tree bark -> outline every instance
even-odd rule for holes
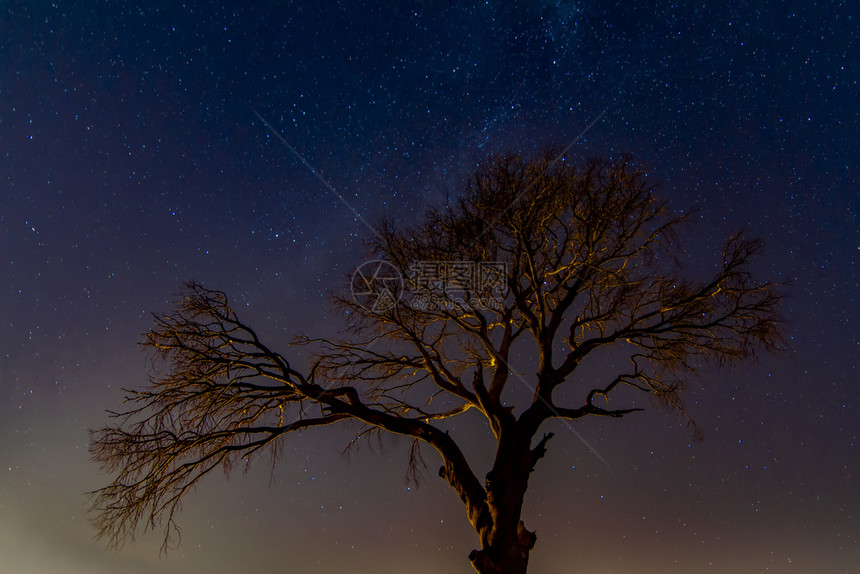
[[[483,546],[481,550],[474,550],[470,553],[469,558],[475,570],[481,574],[526,574],[529,554],[535,543],[536,537],[534,533],[526,529],[523,522],[519,521],[516,528],[513,532],[507,527],[503,533],[497,527],[493,543],[488,546]]]
[[[544,455],[546,443],[552,435],[546,435],[533,450],[530,446],[530,433],[524,432],[515,424],[502,429],[496,458],[493,468],[486,478],[486,508],[490,519],[476,528],[481,540],[481,549],[472,551],[469,556],[474,569],[481,574],[526,574],[529,555],[536,541],[536,534],[528,530],[521,519],[521,512],[530,475],[537,461]]]

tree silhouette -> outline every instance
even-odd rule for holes
[[[536,539],[520,518],[530,474],[545,453],[551,433],[537,437],[542,424],[553,418],[573,420],[588,416],[621,417],[640,409],[630,402],[617,408],[608,403],[623,388],[643,393],[686,416],[680,396],[692,373],[709,361],[728,362],[748,357],[759,347],[774,347],[779,341],[777,308],[780,298],[772,284],[751,278],[749,264],[759,245],[738,235],[729,238],[710,278],[697,282],[682,279],[678,258],[685,246],[678,231],[685,217],[674,216],[628,157],[616,162],[591,161],[580,170],[547,154],[532,162],[511,155],[493,158],[472,178],[456,205],[428,212],[419,226],[403,230],[382,223],[370,246],[378,261],[353,277],[353,294],[336,299],[349,318],[343,341],[305,337],[311,367],[302,373],[237,316],[224,293],[191,282],[174,312],[158,317],[143,342],[169,370],[156,373],[146,389],[127,391],[130,410],[113,414],[118,423],[92,433],[92,457],[117,478],[93,495],[99,534],[118,546],[134,536],[139,527],[166,526],[165,543],[170,542],[179,501],[211,470],[248,460],[265,448],[277,455],[279,439],[290,432],[343,421],[358,421],[363,433],[382,432],[406,436],[413,441],[410,473],[419,471],[422,445],[433,447],[443,462],[438,474],[459,496],[481,543],[468,557],[478,573],[523,574]],[[438,422],[473,409],[482,414],[495,440],[495,460],[482,482],[451,435]],[[586,383],[571,377],[581,365],[601,348],[628,358],[628,367]],[[537,350],[531,376],[516,375],[509,363],[519,345]],[[564,384],[569,403],[553,395]]]

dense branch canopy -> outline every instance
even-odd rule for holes
[[[224,293],[191,283],[174,313],[159,317],[142,344],[154,351],[159,367],[147,388],[128,392],[129,411],[114,414],[118,424],[93,433],[92,456],[117,478],[95,494],[96,520],[103,536],[120,545],[141,526],[153,527],[165,519],[169,536],[180,498],[212,469],[246,461],[265,447],[277,454],[278,439],[291,432],[345,420],[358,420],[365,429],[396,433],[433,447],[444,460],[440,474],[460,496],[475,528],[498,519],[486,492],[453,439],[437,422],[473,409],[483,414],[500,445],[514,433],[528,445],[543,422],[553,417],[575,419],[590,415],[620,417],[640,408],[607,409],[605,399],[622,388],[634,389],[681,410],[682,385],[703,360],[734,361],[778,342],[778,297],[772,284],[753,279],[749,265],[760,244],[736,234],[715,257],[713,276],[697,282],[683,278],[676,258],[685,248],[679,230],[683,218],[675,217],[628,158],[614,163],[591,161],[581,170],[548,155],[532,163],[511,155],[495,158],[477,173],[456,205],[428,212],[422,223],[406,230],[384,223],[372,243],[372,253],[397,273],[386,277],[361,275],[363,298],[343,295],[337,303],[351,317],[344,340],[303,338],[315,351],[314,367],[304,374],[265,344],[232,310]],[[564,394],[580,398],[572,404],[559,404],[553,395],[592,353],[609,348],[629,356],[629,367]],[[514,375],[510,365],[513,349],[526,338],[537,351],[537,376],[532,381]],[[514,378],[532,390],[529,403],[508,405],[502,397]],[[544,451],[547,436],[531,452],[526,471],[533,467]],[[390,281],[402,277],[402,291]]]
[[[581,171],[547,154],[540,162],[526,162],[517,157],[502,156],[477,173],[455,206],[428,212],[422,225],[403,231],[387,223],[372,246],[407,279],[401,303],[381,312],[344,296],[339,303],[351,313],[353,332],[369,336],[359,342],[339,343],[336,353],[325,353],[320,357],[329,379],[372,381],[378,403],[406,407],[395,396],[407,386],[429,381],[434,386],[420,397],[448,395],[454,403],[482,410],[496,430],[513,416],[500,397],[512,378],[509,362],[516,339],[527,336],[538,346],[539,360],[532,404],[524,406],[519,419],[533,431],[548,417],[576,418],[588,414],[622,414],[602,411],[592,400],[623,387],[643,391],[679,409],[684,373],[694,371],[704,358],[724,362],[747,357],[757,345],[772,346],[778,341],[777,295],[772,284],[752,279],[749,262],[761,245],[735,234],[714,262],[718,269],[712,277],[696,283],[683,279],[676,259],[684,247],[678,232],[684,217],[675,217],[628,158],[612,164],[594,160]],[[583,405],[555,405],[552,396],[591,352],[608,347],[627,349],[631,360],[630,370],[610,376],[606,384],[582,389]],[[473,277],[464,277],[464,265],[472,263]],[[369,353],[367,344],[385,339]],[[469,382],[461,376],[468,371],[474,373]]]

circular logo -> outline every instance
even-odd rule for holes
[[[397,268],[389,262],[382,260],[373,260],[364,263],[355,270],[351,282],[351,290],[354,301],[365,310],[376,313],[384,312],[394,307],[402,295],[403,287],[403,278]]]

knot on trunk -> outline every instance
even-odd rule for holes
[[[517,537],[520,544],[526,554],[534,547],[536,540],[536,536],[535,532],[527,530],[522,520],[520,520],[518,524],[517,533]]]
[[[480,550],[473,550],[469,555],[469,559],[472,563],[473,568],[480,574],[525,574],[527,569],[529,554],[536,542],[536,534],[526,528],[522,520],[517,523],[516,534],[509,531],[509,536],[490,546],[485,546]]]
[[[497,569],[485,551],[472,550],[468,557],[476,571],[482,573],[489,573],[496,572]]]

